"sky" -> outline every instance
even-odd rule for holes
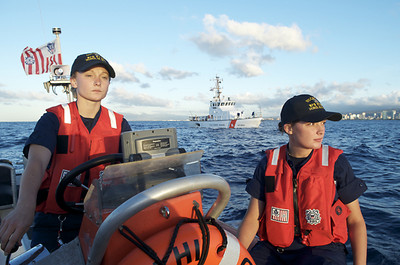
[[[388,0],[288,1],[253,0],[243,1],[177,1],[173,0],[161,1],[116,0],[112,1],[74,1],[17,0],[13,1],[0,1],[0,56],[0,121],[37,121],[48,107],[67,102],[67,97],[59,87],[56,91],[57,95],[44,89],[43,82],[49,81],[49,74],[35,75],[25,75],[20,59],[21,53],[26,46],[37,48],[55,39],[51,29],[58,26],[62,32],[60,36],[63,64],[70,65],[79,54],[97,52],[107,59],[116,71],[116,78],[112,79],[107,97],[102,101],[103,105],[124,115],[129,121],[154,120],[185,120],[191,115],[208,115],[208,104],[214,93],[210,90],[214,85],[215,75],[222,78],[223,95],[235,100],[238,108],[248,111],[262,112],[263,117],[278,117],[282,106],[287,99],[298,94],[310,94],[316,97],[327,110],[348,113],[375,111],[400,108],[400,1]]]

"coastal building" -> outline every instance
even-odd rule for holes
[[[347,113],[343,114],[343,120],[378,120],[376,119],[385,120],[399,120],[400,118],[400,110],[383,110],[379,112],[371,112],[351,113]]]

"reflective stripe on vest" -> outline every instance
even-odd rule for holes
[[[71,113],[69,105],[66,103],[67,104],[62,104],[62,106],[64,110],[64,123],[69,124],[71,124]]]
[[[271,166],[272,165],[276,166],[278,161],[279,156],[280,148],[276,148],[275,150],[274,148],[272,160],[271,162]]]
[[[108,112],[111,124],[111,128],[116,129],[117,127],[116,118],[114,112],[110,110],[108,110]]]
[[[328,145],[322,145],[322,166],[329,166],[329,149]]]

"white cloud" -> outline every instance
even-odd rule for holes
[[[169,101],[164,99],[158,98],[142,93],[137,93],[131,92],[122,87],[118,87],[113,89],[108,96],[108,100],[113,103],[118,103],[127,107],[138,106],[161,107],[171,107],[172,103]]]
[[[263,74],[264,73],[261,67],[258,62],[248,62],[237,59],[235,59],[231,61],[231,67],[232,65],[231,73],[238,76],[249,77],[258,76]]]
[[[11,99],[15,99],[16,95],[16,93],[11,91],[5,90],[0,89],[0,97],[1,101],[7,100],[7,101]]]
[[[121,64],[113,62],[110,62],[116,73],[116,77],[115,80],[118,81],[123,82],[127,82],[140,83],[139,79],[137,78],[136,77],[133,72],[127,71],[132,67],[128,66],[125,66]]]
[[[150,86],[150,84],[148,83],[144,83],[139,86],[142,88],[149,88]]]
[[[275,26],[264,23],[238,22],[228,18],[226,15],[221,15],[218,21],[220,25],[224,28],[231,34],[242,39],[240,40],[250,46],[264,46],[273,49],[277,49],[291,51],[303,51],[310,47],[311,43],[303,37],[301,29],[295,24],[289,27],[287,26]]]
[[[327,101],[326,108],[330,108],[337,109],[342,112],[350,112],[355,113],[360,112],[379,111],[384,110],[399,109],[400,103],[400,91],[393,91],[387,94],[374,95],[376,96],[349,97],[345,95],[339,95],[336,99]]]
[[[330,98],[333,100],[338,100],[342,96],[346,98],[350,98],[352,96],[356,95],[357,92],[365,90],[370,86],[370,81],[367,79],[360,79],[354,82],[333,82],[328,84],[323,81],[321,81],[311,86],[302,85],[295,89],[301,93],[304,91],[308,91],[307,93],[311,94],[317,97],[323,97]]]
[[[140,73],[150,78],[153,78],[153,75],[148,71],[146,67],[143,63],[141,63],[133,65],[132,69],[136,72]]]
[[[210,99],[209,95],[203,94],[204,93],[199,93],[195,96],[184,96],[184,100],[187,101],[195,101],[204,102],[208,102]]]
[[[167,80],[178,79],[183,79],[192,76],[197,75],[197,73],[184,71],[178,70],[168,67],[163,67],[159,72],[159,73],[163,79]]]
[[[254,50],[250,50],[245,54],[243,59],[232,59],[231,62],[231,70],[230,72],[235,75],[241,77],[250,77],[262,75],[264,72],[261,67],[265,62],[273,61],[274,60],[271,56],[258,53]]]
[[[136,64],[132,65],[127,64],[123,65],[118,63],[113,62],[112,65],[116,73],[116,81],[125,82],[141,83],[141,81],[135,76],[134,72],[142,74],[147,77],[152,79],[154,76],[147,68],[143,63]],[[183,71],[171,68],[166,66],[161,69],[158,73],[162,79],[167,80],[178,79],[182,79],[196,75],[198,74],[194,72]],[[151,87],[148,83],[144,83],[139,86],[145,88]]]
[[[217,57],[223,57],[235,54],[234,53],[234,45],[233,41],[228,38],[230,37],[225,34],[213,32],[206,33],[201,33],[197,36],[190,38],[197,46],[201,50],[205,52],[210,55]]]
[[[236,101],[238,107],[245,105],[256,105],[262,108],[263,117],[278,117],[282,106],[287,99],[299,94],[310,94],[316,97],[322,104],[327,111],[337,111],[343,113],[351,113],[399,109],[400,103],[400,91],[394,91],[384,94],[374,96],[365,94],[364,91],[370,85],[370,81],[366,79],[360,79],[354,82],[329,82],[321,81],[309,86],[301,85],[289,87],[270,89],[268,93],[254,93],[248,92],[240,94],[234,95],[231,98]]]
[[[36,100],[40,101],[42,100],[46,101],[47,100],[51,100],[54,96],[52,91],[49,92],[51,93],[43,93],[43,91],[39,92],[23,91],[16,92],[7,90],[4,90],[0,89],[0,102],[8,103],[9,102],[13,102],[21,100],[30,100],[28,101]]]
[[[262,67],[265,63],[273,61],[273,57],[264,51],[278,50],[291,51],[304,51],[311,47],[311,42],[303,35],[302,31],[298,25],[285,26],[279,25],[275,26],[264,23],[240,22],[230,19],[227,15],[222,15],[217,18],[207,13],[203,19],[203,23],[205,31],[198,34],[190,39],[199,49],[214,57],[231,57],[231,72],[237,76],[250,77],[261,75],[264,73]],[[314,51],[318,48],[314,47]]]

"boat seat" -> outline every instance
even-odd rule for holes
[[[17,194],[16,187],[16,177],[14,168],[11,162],[7,160],[0,160],[0,210],[12,208],[15,206]]]
[[[12,205],[13,203],[13,196],[11,187],[7,185],[1,184],[0,185],[0,206],[8,205]]]

